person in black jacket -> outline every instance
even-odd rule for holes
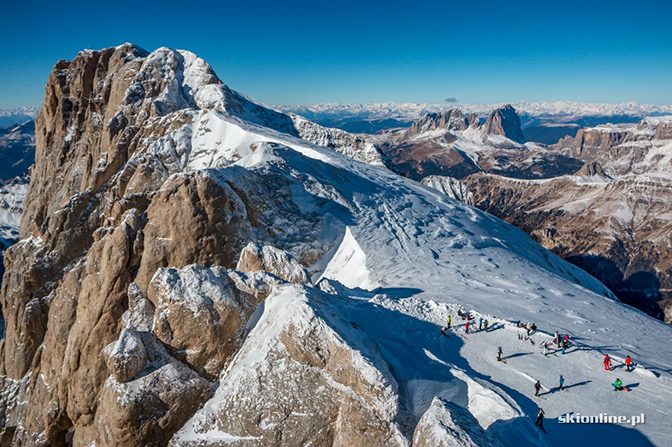
[[[543,429],[543,424],[544,414],[545,414],[543,409],[540,407],[538,412],[538,416],[536,422],[535,420],[535,425]]]

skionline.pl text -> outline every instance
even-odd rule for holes
[[[582,415],[578,413],[568,413],[561,415],[558,419],[559,423],[601,424],[605,423],[612,424],[619,424],[635,426],[639,424],[645,424],[645,416],[644,412],[639,415],[630,416],[618,415],[611,415],[607,413],[601,413],[598,415]]]

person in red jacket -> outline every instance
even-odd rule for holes
[[[625,364],[626,362],[626,368],[629,373],[631,370],[631,365],[632,361],[630,356],[629,355],[626,359]]]
[[[604,364],[605,370],[610,370],[611,364],[611,360],[609,356],[607,354],[604,359]]]
[[[465,325],[465,333],[468,333],[469,325],[470,323],[468,318]]]

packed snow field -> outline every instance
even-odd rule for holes
[[[321,190],[312,188],[312,195],[345,204],[349,212],[333,216],[334,228],[341,239],[337,249],[313,269],[315,282],[328,291],[322,278],[337,281],[338,295],[313,301],[309,290],[280,293],[267,298],[262,315],[245,342],[258,349],[244,348],[221,378],[223,383],[246,367],[254,368],[256,352],[274,336],[268,326],[292,317],[285,312],[292,300],[305,301],[308,307],[330,309],[319,312],[343,339],[366,357],[382,359],[397,384],[403,406],[417,419],[428,409],[435,395],[468,407],[482,426],[506,445],[592,445],[597,442],[626,441],[631,445],[668,445],[672,437],[672,427],[668,424],[672,399],[670,327],[620,303],[598,281],[537,245],[523,232],[495,218],[388,171],[360,163],[270,130],[217,115],[218,119],[266,141],[281,142],[295,150],[263,145],[251,154],[246,146],[234,148],[242,158],[235,165],[259,171],[278,163],[330,187]],[[601,413],[628,416],[644,414],[646,423],[639,426],[560,424],[557,418],[568,413],[597,416]],[[456,313],[458,308],[491,321],[491,331],[464,334]],[[224,394],[234,392],[224,387],[176,438],[188,440]],[[552,341],[554,331],[569,335],[570,347],[566,354],[554,353],[544,356],[539,349],[541,341]],[[320,213],[322,205],[310,194],[298,190],[293,199],[301,209]],[[519,340],[515,321],[534,322],[540,330],[528,340]],[[546,435],[532,425],[539,405],[546,411]],[[440,331],[450,313],[455,330],[448,339]],[[616,363],[615,371],[604,371],[601,360],[608,353]],[[619,376],[631,392],[614,392],[611,383]],[[622,361],[630,354],[637,365],[631,374],[623,370]],[[567,392],[554,391],[560,374],[565,375]],[[541,398],[533,397],[535,380],[540,380],[544,389]],[[498,346],[502,347],[507,364],[496,362]],[[364,336],[374,343],[358,343]]]

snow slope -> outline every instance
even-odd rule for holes
[[[353,342],[351,348],[366,355],[372,349],[381,356],[398,385],[401,406],[419,419],[437,395],[469,408],[481,425],[506,445],[564,445],[570,439],[577,445],[592,445],[599,439],[627,439],[631,445],[666,445],[672,437],[672,429],[667,423],[672,392],[668,343],[672,332],[670,327],[615,301],[610,292],[595,279],[540,247],[519,230],[495,218],[391,172],[351,160],[336,153],[278,133],[222,115],[218,118],[275,145],[262,144],[233,165],[262,174],[275,166],[300,185],[292,188],[302,209],[320,213],[319,199],[343,203],[348,211],[330,216],[339,248],[317,263],[325,266],[321,276],[341,282],[339,304],[331,308],[340,331],[353,331],[375,342],[375,347]],[[565,356],[544,358],[531,343],[521,343],[510,321],[534,321],[542,332],[533,338],[537,343],[555,330],[569,334],[573,346]],[[494,323],[492,333],[444,338],[439,331],[449,312],[454,316],[457,308],[474,310]],[[560,425],[556,419],[563,413],[647,415],[647,423],[634,429],[611,425],[598,426]],[[601,371],[601,356],[607,352],[618,362],[630,353],[638,364],[637,371],[622,379],[634,389],[629,394],[612,392],[610,384],[620,372]],[[211,409],[232,396],[230,380],[239,376],[255,349],[243,346],[241,353],[220,378],[226,385],[205,407]],[[274,306],[272,297],[264,304],[263,315],[245,342],[272,343],[273,333],[257,334],[265,320],[286,324],[286,306]],[[538,401],[530,395],[535,378],[550,387],[562,372],[572,388],[564,394],[552,393]],[[547,411],[549,435],[543,439],[528,418],[535,416],[540,402]],[[178,441],[210,418],[200,413],[176,436]],[[310,293],[281,294],[283,300],[306,300],[310,306]],[[502,346],[510,362],[504,365],[495,362],[496,346]],[[308,206],[312,194],[316,203]]]

